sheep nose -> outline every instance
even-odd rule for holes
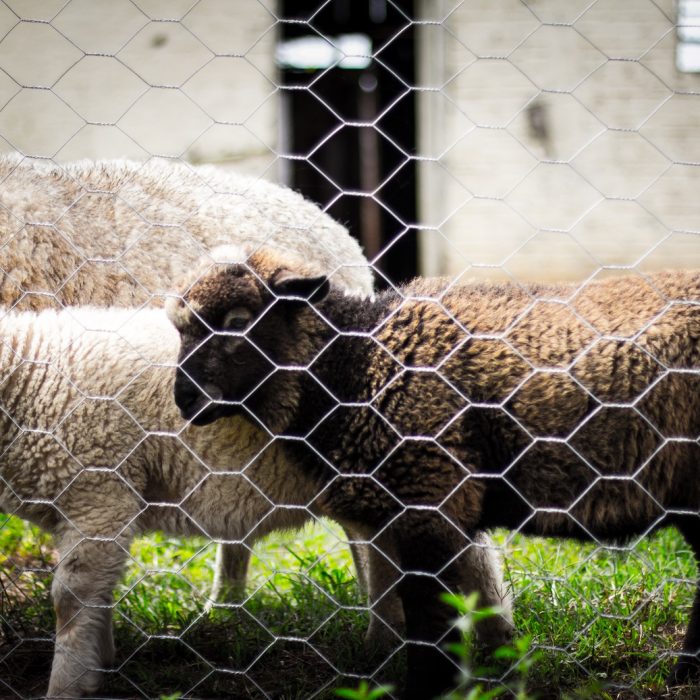
[[[200,403],[203,396],[202,392],[198,385],[194,382],[182,371],[178,371],[176,377],[174,392],[175,403],[185,418],[187,415],[196,404]]]

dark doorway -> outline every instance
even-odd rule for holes
[[[283,127],[282,150],[291,157],[287,162],[287,183],[324,207],[330,215],[345,224],[363,245],[366,255],[376,265],[378,286],[400,282],[415,276],[417,270],[415,137],[414,58],[413,0],[332,0],[324,4],[321,0],[282,0],[281,42],[308,37],[329,47],[324,36],[337,46],[337,37],[357,34],[369,37],[373,59],[361,66],[302,67],[288,64],[282,69]]]

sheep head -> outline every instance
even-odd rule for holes
[[[181,344],[175,383],[175,400],[184,418],[196,425],[205,425],[225,416],[250,412],[271,429],[282,430],[289,420],[301,366],[311,361],[313,354],[309,324],[319,321],[310,307],[325,298],[330,288],[328,278],[309,269],[303,262],[263,249],[233,257],[229,248],[224,259],[221,255],[196,270],[191,283],[185,286],[180,296],[170,299],[167,308],[168,316],[180,334]]]

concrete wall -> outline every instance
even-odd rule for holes
[[[85,157],[96,158],[123,157],[142,159],[154,154],[180,158],[194,162],[217,162],[274,179],[276,171],[277,110],[274,1],[231,0],[135,0],[10,0],[0,6],[0,151],[19,150],[26,154],[62,161]]]
[[[635,266],[645,269],[700,265],[700,74],[680,74],[675,67],[675,6],[673,0],[566,0],[467,0],[421,0],[419,38],[419,149],[425,159],[420,166],[421,258],[424,274],[457,274],[476,264],[466,274],[495,277],[582,279],[604,266]]]

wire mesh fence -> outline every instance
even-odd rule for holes
[[[207,697],[334,697],[336,689],[389,684],[387,696],[428,698],[461,684],[452,697],[487,697],[488,689],[528,697],[695,697],[697,665],[697,465],[700,449],[700,276],[700,239],[700,12],[694,0],[498,0],[328,0],[245,0],[4,0],[0,5],[0,194],[1,248],[0,442],[0,696]],[[474,640],[455,637],[449,621],[461,614],[458,630],[477,626]],[[440,591],[480,596],[440,604]],[[481,620],[473,606],[500,609]]]

